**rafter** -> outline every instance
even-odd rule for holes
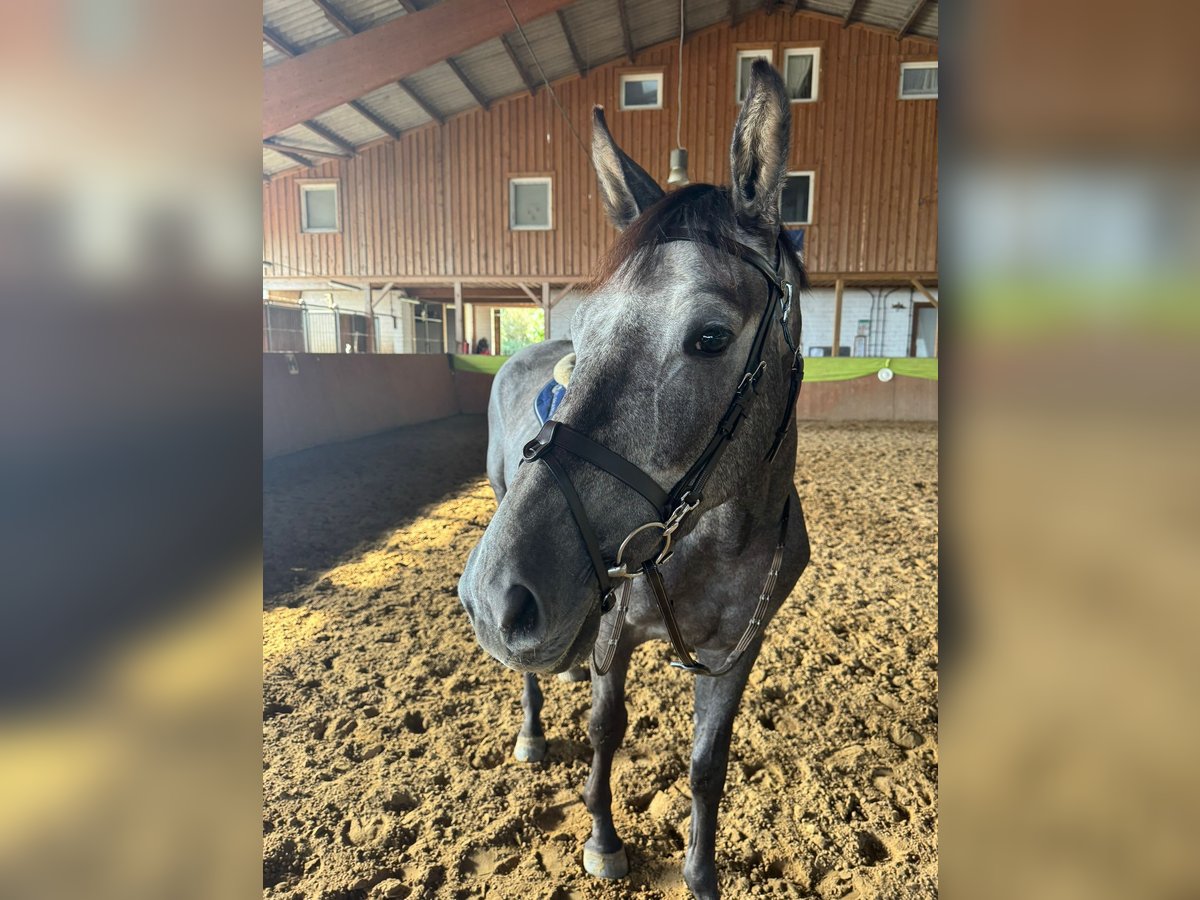
[[[737,26],[739,20],[738,9],[738,0],[729,0],[728,7],[728,16],[729,26],[731,29]]]
[[[843,19],[842,26],[844,28],[849,26],[857,13],[858,9],[861,4],[861,0],[851,0],[851,3]]]
[[[774,13],[778,0],[762,0],[762,7],[764,12],[769,15]]]
[[[440,125],[445,125],[445,118],[423,97],[412,87],[401,80],[396,83],[399,88],[429,117]]]
[[[581,56],[569,29],[564,12],[559,9],[556,13],[562,32],[569,48],[573,63],[578,75],[583,76],[586,71],[586,67]]]
[[[802,0],[793,0],[792,10],[792,14],[797,13],[801,8],[802,4]]]
[[[500,40],[513,66],[516,70],[531,96],[536,96],[536,85],[517,57],[507,35],[501,35]]]
[[[326,0],[311,0],[322,12],[327,20],[344,35],[348,37],[353,36],[358,33],[357,29],[336,9]]]
[[[399,138],[400,134],[399,130],[385,120],[368,109],[360,102],[356,100],[352,100],[347,103],[347,105],[374,126],[394,140]]]
[[[617,0],[619,19],[622,32],[623,48],[628,62],[632,63],[634,60],[634,50],[632,41],[628,15],[626,4],[626,0]]]
[[[307,168],[313,168],[317,163],[297,153],[292,152],[273,145],[264,141],[263,146],[273,150],[281,155],[298,164]]]
[[[903,38],[911,28],[916,19],[927,5],[930,0],[917,0],[914,4],[902,25],[897,31],[895,36],[897,40]]]
[[[920,280],[916,278],[911,279],[912,284],[926,299],[930,303],[936,308],[938,307],[938,298],[934,296]]]
[[[264,24],[262,31],[264,42],[271,46],[280,53],[286,56],[291,57],[298,55],[299,51],[285,39],[278,32]]]
[[[409,0],[397,0],[398,4],[404,9],[407,14],[413,14],[418,11],[417,7]]]
[[[305,128],[322,139],[351,154],[357,152],[356,146],[330,129],[313,120],[307,120],[301,124]]]
[[[456,61],[448,57],[445,61],[446,64],[481,107],[486,111],[490,106],[490,101],[471,81]]]
[[[263,69],[262,137],[271,136],[379,88],[451,58],[513,29],[512,17],[527,23],[564,7],[573,0],[510,0],[508,5],[490,0],[444,0],[414,14],[401,16],[347,38],[331,42]]]
[[[297,145],[273,139],[267,139],[262,142],[263,147],[287,154],[300,154],[306,157],[313,156],[323,158],[342,159],[351,158],[353,154],[342,150],[335,151]]]

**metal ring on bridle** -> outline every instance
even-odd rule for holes
[[[661,522],[650,522],[642,525],[630,532],[622,542],[616,556],[617,568],[624,567],[623,557],[628,545],[635,536],[649,528],[659,528],[663,533],[664,542],[655,562],[660,562],[668,556],[671,543],[671,534],[665,524]],[[630,572],[625,565],[624,570],[630,578],[642,574],[640,569],[636,572]]]

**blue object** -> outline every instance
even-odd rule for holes
[[[564,398],[567,388],[552,378],[540,391],[534,400],[534,410],[540,424],[543,424],[552,417]]]
[[[784,236],[790,243],[797,254],[803,254],[804,246],[805,232],[805,228],[785,228],[783,231]]]

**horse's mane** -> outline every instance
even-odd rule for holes
[[[728,256],[741,241],[729,189],[708,184],[692,184],[667,194],[647,209],[623,232],[602,260],[590,287],[594,289],[606,283],[624,268],[633,279],[640,280],[650,276],[656,257],[654,249],[662,245],[661,236],[664,232],[682,229],[706,233],[716,237],[718,244],[728,243],[727,252],[708,243],[696,243],[713,277],[732,291],[736,289]],[[802,263],[788,240],[782,240],[781,244],[795,271],[799,272],[801,290],[808,287],[807,277]]]

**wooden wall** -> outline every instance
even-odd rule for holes
[[[587,277],[615,234],[600,209],[590,163],[544,88],[533,99],[526,94],[431,125],[367,148],[354,158],[280,176],[264,186],[264,259],[276,264],[264,273],[274,277],[337,276],[377,279],[495,275],[545,279]],[[937,101],[898,101],[899,62],[936,59],[937,45],[816,17],[779,11],[772,15],[757,12],[732,30],[724,23],[697,33],[685,43],[683,142],[690,155],[691,180],[727,183],[729,137],[738,112],[734,91],[736,50],[773,46],[777,65],[786,46],[820,46],[819,101],[793,105],[792,169],[816,171],[812,223],[805,238],[809,270],[818,275],[930,273],[937,271]],[[632,67],[624,59],[554,85],[556,92],[585,144],[589,141],[591,105],[604,104],[612,131],[624,150],[664,183],[675,135],[676,43],[644,49]],[[508,176],[553,174],[553,231],[516,232],[508,230]],[[326,177],[339,180],[342,226],[340,234],[316,235],[300,233],[298,180]],[[621,112],[617,96],[621,72],[663,70],[665,109]]]

